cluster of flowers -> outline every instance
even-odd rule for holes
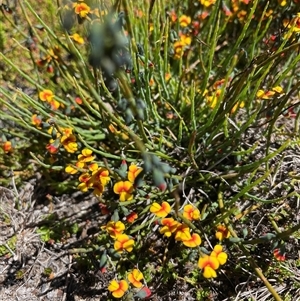
[[[79,171],[83,171],[79,178],[79,182],[78,189],[82,191],[82,192],[86,192],[90,189],[94,189],[93,193],[98,196],[102,194],[106,185],[110,182],[109,171],[103,167],[99,167],[97,163],[91,163],[96,157],[92,155],[92,151],[86,148],[82,150],[81,154],[78,155],[78,159],[75,165],[70,165],[66,166],[65,171],[70,174],[75,174]]]
[[[201,244],[201,240],[200,236],[196,233],[191,234],[190,229],[186,224],[178,222],[172,218],[165,218],[171,211],[170,203],[164,202],[163,201],[161,205],[155,202],[150,206],[150,212],[161,218],[161,223],[163,227],[160,229],[160,233],[168,237],[175,233],[175,241],[181,241],[185,246],[193,248],[198,246]],[[200,213],[198,209],[189,204],[184,207],[183,214],[184,217],[191,221],[200,219]]]
[[[276,86],[271,89],[272,90],[265,90],[267,91],[261,90],[263,89],[258,90],[256,95],[258,99],[262,99],[264,100],[269,99],[276,95],[281,95],[285,94],[282,87],[278,86]]]
[[[223,250],[222,246],[218,244],[214,247],[214,248],[210,255],[205,254],[200,257],[198,263],[198,267],[203,270],[203,276],[206,278],[216,278],[217,276],[216,271],[220,266],[221,265],[225,264],[227,260],[227,255]]]
[[[91,8],[87,4],[82,1],[84,0],[81,0],[73,4],[73,7],[76,14],[83,18],[87,17],[91,12]]]
[[[97,163],[93,162],[95,158],[92,153],[93,153],[90,149],[86,148],[78,155],[77,160],[74,166],[70,164],[66,166],[65,171],[70,174],[75,174],[79,171],[82,171],[82,173],[79,177],[79,182],[78,189],[82,191],[82,192],[86,192],[90,189],[94,189],[93,193],[98,196],[102,195],[105,187],[110,181],[109,171],[103,167],[99,167]],[[115,194],[119,195],[119,200],[122,202],[127,201],[131,201],[133,198],[134,184],[135,179],[143,169],[133,164],[128,167],[127,180],[116,182],[113,187],[113,190]],[[122,166],[127,166],[126,162],[122,161]]]
[[[188,50],[191,44],[192,40],[192,38],[190,34],[187,30],[183,30],[186,29],[191,23],[191,17],[185,15],[181,15],[179,19],[179,25],[181,26],[181,30],[179,32],[179,38],[178,40],[174,42],[173,46],[174,54],[174,58],[179,60],[186,50]],[[177,16],[176,14],[173,10],[170,15],[171,19],[171,21],[175,23],[177,20]]]
[[[73,3],[72,6],[73,9],[75,14],[81,19],[91,19],[92,16],[95,16],[99,18],[99,17],[104,15],[107,14],[107,10],[101,10],[101,11],[97,8],[92,9],[89,5],[84,2],[84,0],[78,0],[78,1]],[[66,4],[65,9],[69,9],[69,6],[67,5]]]
[[[209,8],[215,4],[216,0],[199,0],[200,4],[204,6],[205,10],[199,12],[194,21],[191,17],[183,14],[179,18],[175,11],[171,10],[169,13],[170,21],[174,24],[178,23],[180,25],[180,29],[178,33],[179,38],[174,42],[173,47],[173,55],[174,59],[180,59],[185,52],[190,49],[192,41],[192,36],[197,36],[200,31],[200,22],[209,16]],[[246,5],[251,1],[247,0],[240,1],[232,0],[231,7],[232,5],[232,12],[223,2],[223,10],[226,15],[230,17],[237,15],[237,16],[242,22],[247,15],[247,11],[240,8],[240,2]]]
[[[207,254],[201,254],[201,256],[199,259],[198,263],[198,267],[203,270],[203,276],[206,278],[213,278],[217,277],[217,275],[216,270],[222,265],[226,263],[228,255],[223,251],[223,247],[219,244],[217,244],[209,255]],[[217,227],[216,238],[220,241],[230,237],[230,233],[227,228],[223,225],[218,225]]]
[[[49,143],[46,147],[46,148],[51,154],[55,154],[59,151],[61,144],[67,152],[72,153],[76,152],[78,148],[78,144],[77,144],[75,135],[71,132],[73,132],[72,128],[58,128],[57,127],[58,131],[56,131],[56,138],[54,139],[50,139]],[[49,133],[53,134],[54,128],[54,127],[49,128]]]
[[[223,251],[223,247],[219,244],[217,244],[209,255],[207,254],[201,254],[201,256],[199,259],[198,263],[198,267],[203,270],[203,276],[206,278],[213,278],[217,277],[216,270],[222,265],[226,263],[228,255]],[[221,243],[221,241],[230,237],[230,233],[228,229],[223,225],[219,225],[218,224],[215,236]]]
[[[220,80],[215,82],[215,83],[213,86],[213,90],[211,91],[209,91],[206,89],[203,94],[205,97],[207,103],[210,108],[213,109],[218,105],[219,105],[220,100],[220,96],[224,87],[222,87],[225,81],[226,80],[222,79]],[[244,101],[239,101],[232,107],[231,112],[232,114],[237,111],[238,108],[243,108],[245,105]]]
[[[46,102],[50,105],[52,110],[57,110],[62,105],[56,99],[55,101],[55,96],[53,92],[47,88],[39,93],[39,97],[41,101]]]
[[[129,236],[123,233],[125,229],[125,224],[120,221],[115,221],[110,220],[106,225],[101,228],[107,231],[107,232],[114,241],[114,248],[116,252],[121,253],[125,251],[130,252],[133,250],[134,244],[134,240]],[[144,296],[150,296],[151,292],[146,286],[143,287],[142,281],[144,277],[141,271],[137,269],[133,269],[127,276],[128,281],[136,288],[141,289],[140,294]],[[127,280],[122,280],[118,281],[114,279],[109,283],[108,289],[112,294],[115,298],[121,298],[129,288]]]
[[[210,255],[202,254],[198,262],[198,267],[203,270],[203,276],[206,278],[212,278],[216,277],[216,270],[227,261],[227,254],[223,251],[222,246],[218,244],[214,248]],[[111,221],[101,229],[105,229],[114,241],[114,249],[121,254],[124,251],[130,252],[133,250],[134,240],[127,235],[123,233],[125,229],[125,225],[120,221],[115,222]],[[114,279],[109,283],[108,289],[115,298],[121,298],[129,288],[127,280],[122,280],[118,281]],[[127,275],[128,281],[136,288],[141,288],[143,285],[140,281],[144,278],[142,272],[137,269],[135,269]],[[189,220],[198,219],[200,216],[199,210],[190,205],[186,205],[183,212],[183,216]],[[153,207],[150,208],[151,212],[154,211],[157,216],[165,215],[169,211],[169,207],[164,203],[160,207],[156,202]],[[216,234],[216,237],[221,240],[230,236],[229,232],[224,225],[220,225]],[[183,237],[190,236],[189,232],[180,230],[177,231],[176,235]],[[195,243],[190,244],[186,239],[179,238],[184,244],[190,247],[195,247]],[[151,295],[149,290],[145,285],[142,290],[143,295]],[[160,233],[170,236],[172,230],[168,228],[167,232],[161,230]],[[180,226],[179,222],[178,225],[177,230]]]
[[[143,283],[141,282],[144,278],[143,274],[140,270],[136,269],[133,269],[127,276],[128,281],[132,284],[132,286],[140,290],[137,296],[141,298],[148,298],[151,294],[151,292],[148,287],[144,286],[143,288]],[[129,287],[128,282],[125,280],[120,280],[120,281],[113,279],[110,283],[108,287],[108,289],[112,294],[115,298],[122,298],[124,294],[128,291]]]
[[[48,130],[48,132],[52,137],[49,142],[49,143],[46,147],[50,154],[55,154],[59,152],[60,146],[63,146],[66,151],[70,153],[75,153],[78,149],[78,145],[72,128],[65,128],[59,127],[52,125]],[[56,110],[60,108],[65,106],[57,101],[53,92],[49,89],[45,89],[39,92],[39,99],[44,102],[46,102],[50,106],[52,110]],[[31,121],[33,125],[35,125],[38,129],[42,129],[43,123],[42,118],[36,114],[31,115]],[[12,145],[10,141],[6,141],[2,147],[6,154],[12,151]],[[78,96],[75,100],[78,104],[81,104],[81,100]]]
[[[296,16],[291,20],[286,19],[283,21],[283,25],[284,25],[286,29],[290,30],[295,33],[300,33],[300,12],[298,12]],[[289,38],[289,36],[285,36],[284,38]]]
[[[40,68],[45,66],[47,67],[46,69],[48,73],[53,73],[54,71],[53,62],[55,61],[59,61],[60,52],[60,48],[56,46],[56,47],[48,49],[46,53],[40,53],[40,57],[36,62],[37,66]],[[50,94],[51,95],[52,91]],[[47,100],[46,98],[45,100]],[[50,100],[50,97],[49,98]],[[43,100],[44,102],[44,99]],[[55,103],[54,104],[55,106]],[[59,105],[58,106],[59,108]]]
[[[78,0],[77,2],[69,4],[64,5],[61,10],[61,14],[62,16],[66,15],[66,18],[62,17],[63,26],[64,25],[70,30],[69,25],[73,23],[70,21],[74,19],[71,17],[70,10],[73,14],[77,15],[80,20],[90,19],[91,20],[93,16],[99,17],[107,14],[107,10],[101,10],[100,12],[98,8],[93,9],[87,4],[82,0]],[[51,64],[55,61],[59,61],[61,60],[59,47],[56,47],[49,49],[44,53],[41,52],[40,57],[36,62],[38,67],[42,67],[47,66],[47,73],[54,73],[54,64]],[[85,44],[85,40],[80,34],[75,32],[75,33],[68,35],[72,40],[79,45]]]
[[[244,21],[248,14],[247,10],[243,9],[245,4],[246,5],[247,5],[251,2],[248,0],[232,0],[231,3],[232,10],[228,9],[227,7],[223,6],[223,8],[227,16],[234,17],[232,16],[237,16],[238,20],[242,23]]]
[[[279,86],[274,86],[276,87],[271,88],[271,90],[263,90],[261,89],[256,92],[257,101],[266,101],[271,100],[275,98],[275,99],[283,96],[284,95],[285,95],[283,88]],[[291,106],[283,113],[284,116],[293,118],[297,116],[297,114],[294,110],[294,108],[295,107]],[[272,117],[273,113],[273,106],[274,106],[276,102],[274,102],[274,104],[270,106],[266,112],[266,117],[268,118]]]
[[[134,183],[137,176],[141,173],[142,169],[136,165],[132,164],[133,165],[130,165],[128,169],[127,178],[128,180],[123,181],[119,181],[115,183],[113,188],[114,192],[114,193],[119,195],[119,199],[121,202],[134,200],[133,199]],[[127,165],[124,159],[121,166],[122,169],[122,167],[127,169]]]
[[[108,233],[113,240],[114,238],[114,248],[118,253],[122,253],[124,251],[131,252],[133,249],[134,244],[134,240],[130,237],[127,235],[123,233],[125,229],[125,224],[120,221],[114,222],[116,221],[109,221],[106,225],[101,228],[105,229]]]
[[[175,235],[175,240],[180,241],[186,246],[191,248],[195,248],[201,244],[201,240],[200,236],[196,233],[191,234],[189,227],[185,224],[177,221],[172,218],[165,218],[171,212],[171,208],[168,202],[164,202],[160,205],[154,202],[150,208],[150,211],[158,217],[162,218],[161,221],[162,226],[159,231],[162,234],[169,237],[173,234]],[[201,254],[198,263],[198,267],[203,270],[203,276],[206,278],[212,278],[216,277],[216,271],[219,267],[221,265],[225,264],[227,260],[227,254],[223,250],[221,245],[216,245],[210,255],[205,254]],[[189,204],[184,206],[182,214],[184,218],[190,221],[199,220],[200,218],[200,214],[199,210],[192,205]],[[224,239],[229,237],[230,233],[224,226],[220,225],[216,234],[216,237],[220,240]]]
[[[48,104],[51,108],[53,110],[58,110],[59,108],[63,108],[65,107],[63,103],[58,102],[55,98],[55,94],[49,89],[43,89],[39,94],[39,99],[44,102]],[[33,115],[32,118],[32,123],[38,127],[39,129],[42,122],[41,118],[36,116],[37,115]],[[81,98],[77,96],[74,100],[78,105],[81,105],[82,104],[82,100]],[[74,106],[72,105],[68,108],[72,110],[74,109]]]
[[[191,16],[181,15],[178,19],[176,12],[173,10],[169,12],[170,19],[173,24],[178,22],[181,27],[178,34],[179,39],[174,42],[173,46],[174,58],[179,60],[185,52],[190,48],[192,40],[192,36],[198,36],[200,29],[200,22],[206,18],[209,14],[209,8],[215,4],[216,0],[199,0],[200,4],[204,6],[206,9],[197,15],[197,20],[192,21]],[[222,4],[225,15],[230,18],[236,18],[242,23],[244,22],[248,14],[246,7],[252,1],[246,0],[232,0],[229,8],[224,1]],[[300,13],[295,17],[291,20],[284,20],[283,24],[287,30],[292,28],[292,32],[296,33],[300,32]],[[271,9],[266,12],[265,17],[269,17],[274,12]],[[284,7],[287,3],[287,1],[279,0],[279,4]],[[288,36],[283,37],[288,39]],[[293,1],[296,3],[298,1]],[[191,28],[188,27],[191,25]]]

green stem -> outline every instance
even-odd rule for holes
[[[275,300],[276,301],[283,301],[276,291],[267,279],[262,272],[262,271],[255,261],[246,248],[241,242],[236,243],[238,244],[240,248],[246,256],[250,264],[255,272],[262,281],[269,291],[273,296]],[[230,225],[228,228],[230,232],[233,237],[238,238],[237,234],[236,233]]]

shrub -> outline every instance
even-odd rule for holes
[[[264,283],[276,300],[281,300],[250,254],[252,246],[268,242],[271,251],[298,229],[300,225],[288,224],[283,232],[269,222],[270,233],[256,237],[247,232],[245,224],[257,208],[270,210],[270,206],[279,206],[284,199],[299,196],[294,190],[277,198],[265,193],[268,178],[276,177],[277,170],[271,166],[286,150],[295,148],[299,141],[295,136],[280,133],[280,125],[290,118],[298,119],[295,104],[299,87],[299,15],[295,1],[289,4],[257,1],[183,1],[183,3],[163,1],[116,1],[116,5],[110,7],[97,1],[64,1],[57,7],[49,3],[50,15],[24,0],[14,13],[23,17],[21,29],[1,4],[5,25],[1,32],[3,69],[1,93],[2,158],[3,176],[10,170],[22,170],[22,180],[32,176],[38,169],[47,180],[47,184],[53,193],[70,192],[73,188],[97,196],[104,215],[108,215],[108,222],[102,225],[92,250],[96,250],[101,258],[101,269],[113,269],[115,278],[110,281],[108,289],[116,299],[128,294],[129,282],[136,288],[129,289],[142,299],[151,294],[147,285],[151,280],[142,273],[155,275],[150,266],[158,267],[165,280],[172,277],[167,262],[171,258],[181,267],[196,256],[205,278],[217,278],[216,270],[226,262],[228,252],[235,259],[242,255]],[[156,239],[153,228],[160,231],[156,234],[166,245],[166,249],[175,247],[159,264],[151,262],[150,250]],[[19,56],[22,50],[22,61],[17,61],[7,49],[14,47],[7,37],[9,28],[13,30]],[[146,256],[140,261],[139,256],[143,251]],[[127,259],[130,263],[130,269],[123,263]],[[276,147],[272,146],[276,134]],[[186,277],[178,272],[177,277]]]

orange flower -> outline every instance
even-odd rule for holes
[[[191,44],[192,40],[190,36],[182,34],[181,36],[180,34],[180,40],[184,47],[185,46],[189,46]]]
[[[47,144],[46,149],[50,152],[48,153],[55,154],[59,151],[59,145],[60,147],[59,143],[56,142],[58,141],[53,141],[55,140],[51,139],[49,144]]]
[[[99,18],[101,17],[99,16],[104,16],[108,14],[108,10],[104,9],[98,10],[100,9],[96,8],[92,10],[91,13],[92,13]]]
[[[47,53],[47,58],[49,61],[49,55],[50,57],[50,62],[52,59],[57,60],[59,59],[59,55],[61,51],[61,49],[57,46],[55,46],[51,49],[47,50],[48,54]]]
[[[276,248],[278,249],[274,249],[273,254],[275,258],[279,261],[285,261],[286,257],[284,253],[282,253],[280,249]]]
[[[244,101],[240,101],[242,102],[237,102],[233,107],[231,110],[232,115],[238,108],[243,108],[245,105]]]
[[[160,230],[160,233],[168,237],[170,237],[172,233],[174,233],[175,232],[177,228],[179,223],[172,218],[163,218],[161,221],[161,222],[163,226]]]
[[[268,91],[264,92],[263,90],[258,90],[257,94],[255,95],[260,99],[268,99],[274,95],[276,93],[273,91]]]
[[[216,257],[205,255],[204,256],[199,258],[198,264],[198,268],[203,269],[203,276],[206,278],[214,278],[217,276],[216,271],[219,267],[219,262]]]
[[[73,130],[72,128],[62,128],[61,130],[63,134],[64,135],[68,136],[72,134]]]
[[[5,153],[8,153],[12,151],[12,143],[9,141],[5,141],[2,145],[2,149],[3,149]]]
[[[53,92],[51,90],[47,89],[44,90],[39,93],[39,96],[40,100],[50,102],[53,100],[54,96]]]
[[[187,27],[191,22],[191,17],[184,15],[182,15],[179,19],[180,26],[183,27]]]
[[[45,57],[47,58],[42,59],[38,59],[36,62],[36,64],[39,66],[37,67],[42,67],[44,66],[51,61],[51,57],[49,56]]]
[[[198,14],[198,19],[202,20],[206,19],[209,15],[209,12],[207,11],[203,11],[199,16]]]
[[[152,77],[149,81],[149,86],[153,87],[155,84],[155,82],[153,78]]]
[[[149,23],[149,32],[152,32],[154,29],[154,24],[153,23]]]
[[[122,280],[119,282],[115,280],[112,280],[109,285],[108,288],[109,291],[112,292],[113,297],[118,298],[124,297],[123,296],[128,289],[128,283],[124,280]]]
[[[96,163],[92,163],[88,165],[88,169],[93,172],[97,170],[98,168],[98,164]]]
[[[183,215],[184,217],[191,221],[194,220],[199,220],[200,218],[200,211],[196,208],[190,204],[189,204],[185,206],[184,205],[184,210]]]
[[[113,188],[113,189],[115,193],[120,195],[120,196],[119,200],[122,202],[127,201],[131,201],[133,198],[133,185],[131,182],[127,181],[120,181],[116,183],[115,184]]]
[[[219,97],[221,93],[221,89],[217,89],[214,93],[214,94],[210,96],[206,95],[206,99],[208,104],[211,109],[215,108],[219,101]]]
[[[137,213],[133,212],[132,212],[126,216],[126,218],[127,222],[132,223],[138,218],[138,217]]]
[[[151,206],[150,208],[150,212],[155,214],[157,217],[161,217],[163,218],[167,216],[170,212],[171,211],[171,207],[170,207],[169,203],[165,202],[162,203],[162,205],[157,204],[159,203],[154,202]]]
[[[39,118],[37,114],[33,114],[35,115],[32,115],[31,119],[32,123],[33,124],[39,129],[41,129],[42,119],[40,117]]]
[[[75,98],[75,102],[80,105],[83,103],[82,99],[78,96],[76,97]]]
[[[78,171],[75,167],[71,165],[67,165],[65,169],[65,172],[71,174],[76,174]]]
[[[296,16],[291,20],[284,20],[283,22],[284,26],[288,28],[289,29],[293,29],[291,30],[295,33],[299,33],[300,31],[300,12],[298,12]],[[286,36],[288,36],[287,34]]]
[[[171,73],[165,73],[165,80],[168,81],[170,80],[172,76]]]
[[[175,240],[180,241],[189,241],[191,238],[190,230],[188,226],[185,224],[179,224],[176,230]]]
[[[46,71],[49,73],[53,73],[54,72],[54,68],[50,63],[47,67]]]
[[[81,182],[85,182],[85,183],[89,182],[90,178],[91,178],[89,174],[88,173],[85,173],[81,174],[81,176],[79,178],[80,183]]]
[[[110,180],[109,173],[109,172],[106,168],[100,167],[98,169],[98,165],[97,164],[93,164],[92,167],[90,165],[89,169],[93,168],[92,175],[92,181],[95,182],[102,182],[100,183],[104,186],[106,186]]]
[[[174,9],[169,12],[169,16],[171,20],[173,23],[176,22],[177,19],[177,15]]]
[[[272,92],[273,91],[280,94],[285,94],[282,87],[278,86],[276,86],[272,88]]]
[[[142,10],[137,9],[136,8],[134,12],[136,17],[141,18],[142,18],[144,14]]]
[[[287,2],[286,0],[278,0],[278,1],[280,5],[280,6],[284,6],[288,3]]]
[[[86,182],[84,182],[80,183],[77,187],[77,189],[78,189],[83,192],[87,192],[89,187]]]
[[[181,41],[176,41],[173,46],[174,50],[174,57],[175,59],[179,59],[182,55],[184,51],[184,46],[185,46],[183,42]]]
[[[81,153],[81,154],[78,155],[78,161],[83,162],[90,162],[94,160],[95,158],[95,156],[92,156],[92,150],[88,149],[89,148],[84,148]]]
[[[57,110],[61,105],[62,104],[54,99],[51,99],[53,100],[49,101],[49,103],[51,107],[52,110]]]
[[[224,252],[222,250],[222,246],[220,245],[216,245],[211,253],[211,256],[216,257],[220,265],[222,265],[226,263],[228,255]]]
[[[122,234],[125,229],[125,225],[120,221],[115,222],[113,221],[109,221],[105,227],[104,225],[104,227],[109,234],[113,239],[115,239],[120,235]]]
[[[229,238],[230,237],[230,233],[228,229],[223,225],[218,225],[217,227],[217,231],[215,235],[216,238],[220,241],[221,241],[226,238]]]
[[[199,246],[201,243],[201,239],[199,235],[195,233],[194,233],[189,240],[182,240],[183,244],[188,247],[193,248]]]
[[[75,10],[75,13],[79,15],[81,18],[85,18],[90,12],[91,10],[89,6],[87,4],[83,3],[74,3],[73,6]]]
[[[134,182],[136,178],[140,173],[142,170],[143,169],[133,164],[129,166],[128,176],[128,180],[132,183],[134,183]]]
[[[50,137],[55,137],[57,138],[61,136],[61,133],[56,130],[53,125],[52,126],[48,128],[47,132],[52,136]],[[51,143],[55,140],[53,140],[51,138],[50,143]],[[50,120],[47,120],[48,124]]]
[[[67,152],[72,153],[76,152],[78,148],[78,146],[76,142],[76,138],[72,133],[72,129],[64,129],[63,131],[64,133],[62,137],[61,136],[60,141],[64,147]]]
[[[200,0],[200,3],[206,7],[210,7],[211,5],[215,4],[216,0]]]
[[[142,272],[137,269],[135,269],[130,273],[128,275],[128,279],[131,284],[137,288],[140,288],[144,285],[139,281],[142,280],[144,278]]]
[[[84,39],[78,34],[76,33],[70,36],[75,42],[76,42],[81,45],[84,44]]]
[[[225,3],[224,2],[222,7],[223,11],[227,17],[231,17],[233,14],[229,8],[227,7]]]
[[[97,196],[103,195],[102,194],[104,190],[104,187],[101,182],[93,182],[92,188],[93,187],[94,189],[93,194]]]
[[[118,136],[123,140],[127,140],[129,139],[128,135],[127,135],[119,130],[117,130],[115,126],[112,124],[111,123],[108,127],[108,128],[111,132],[112,133],[113,133]]]
[[[240,10],[237,14],[237,16],[240,22],[244,21],[248,13],[246,10]]]
[[[117,252],[121,253],[124,250],[128,251],[126,252],[131,252],[133,249],[134,244],[134,240],[129,238],[129,236],[125,234],[121,234],[116,237],[116,240],[114,244],[114,248]]]
[[[80,175],[79,180],[81,183],[76,187],[83,192],[87,192],[88,190],[92,185],[91,180],[90,182],[91,177],[88,173],[84,173]]]
[[[78,161],[75,163],[75,164],[78,169],[86,169],[87,168],[86,163]]]
[[[257,98],[262,99],[269,99],[277,93],[278,94],[285,94],[282,87],[278,86],[273,87],[271,90],[265,92],[264,90],[258,90],[256,94]]]

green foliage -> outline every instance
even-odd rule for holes
[[[201,290],[197,290],[196,295],[196,300],[199,301],[203,301],[208,299],[209,300],[208,298],[210,297],[210,291],[205,289],[204,290],[200,289]]]
[[[55,215],[50,215],[43,220],[43,225],[42,225],[37,229],[37,233],[39,234],[42,241],[47,242],[60,242],[69,238],[72,234],[76,234],[80,229],[77,223],[69,224],[65,221],[60,221],[56,222],[57,216]]]
[[[0,256],[2,256],[11,252],[12,251],[14,251],[16,247],[17,237],[16,235],[12,236],[5,244],[1,245],[0,246]]]
[[[51,273],[53,273],[52,269],[48,267],[49,268],[45,268],[43,272],[43,273],[46,277],[50,277]]]
[[[273,214],[272,208],[278,208],[287,200],[292,204],[299,195],[295,186],[298,177],[289,170],[293,183],[285,184],[286,194],[269,193],[276,188],[278,174],[282,173],[286,153],[298,149],[299,141],[297,103],[299,96],[299,17],[295,0],[284,8],[276,2],[264,1],[216,1],[212,5],[205,1],[147,1],[118,1],[110,8],[105,1],[61,1],[56,8],[51,1],[47,2],[48,14],[26,0],[20,3],[23,28],[17,27],[10,16],[4,13],[5,27],[0,29],[0,48],[7,48],[7,29],[13,28],[18,51],[23,53],[24,63],[17,62],[12,53],[3,50],[0,55],[5,71],[1,77],[0,96],[1,155],[0,159],[1,175],[8,176],[11,171],[20,171],[20,179],[30,178],[37,170],[45,180],[42,184],[58,195],[76,189],[86,193],[93,190],[107,219],[99,220],[99,233],[80,248],[71,250],[81,270],[110,269],[121,282],[138,264],[148,283],[158,273],[162,282],[167,284],[177,279],[184,279],[196,289],[196,300],[209,299],[209,289],[200,290],[198,282],[205,283],[198,259],[209,255],[217,242],[215,235],[218,226],[223,225],[231,235],[222,239],[222,246],[230,250],[234,267],[230,272],[238,274],[245,269],[256,273],[276,300],[281,300],[258,266],[265,264],[250,254],[262,245],[270,245],[269,256],[273,256],[272,251],[299,230],[290,211],[281,209],[281,228],[276,224],[277,212]],[[37,231],[44,243],[64,242],[80,230],[79,225],[50,215],[43,222]],[[267,212],[266,231],[258,232],[252,221],[256,210]],[[199,216],[195,218],[190,217],[184,208],[191,203]],[[185,267],[191,262],[196,263],[187,277]],[[146,285],[137,296],[147,296],[148,290]],[[246,259],[241,266],[235,262],[241,256]],[[286,128],[289,119],[294,119],[294,127]],[[8,252],[2,244],[0,255]],[[158,230],[154,234],[152,230],[157,224]],[[134,295],[130,292],[127,296],[131,300]],[[203,240],[195,243],[198,236]],[[186,233],[180,227],[189,229]]]
[[[23,270],[18,270],[15,275],[15,278],[19,280],[23,278],[25,273],[25,271]]]

